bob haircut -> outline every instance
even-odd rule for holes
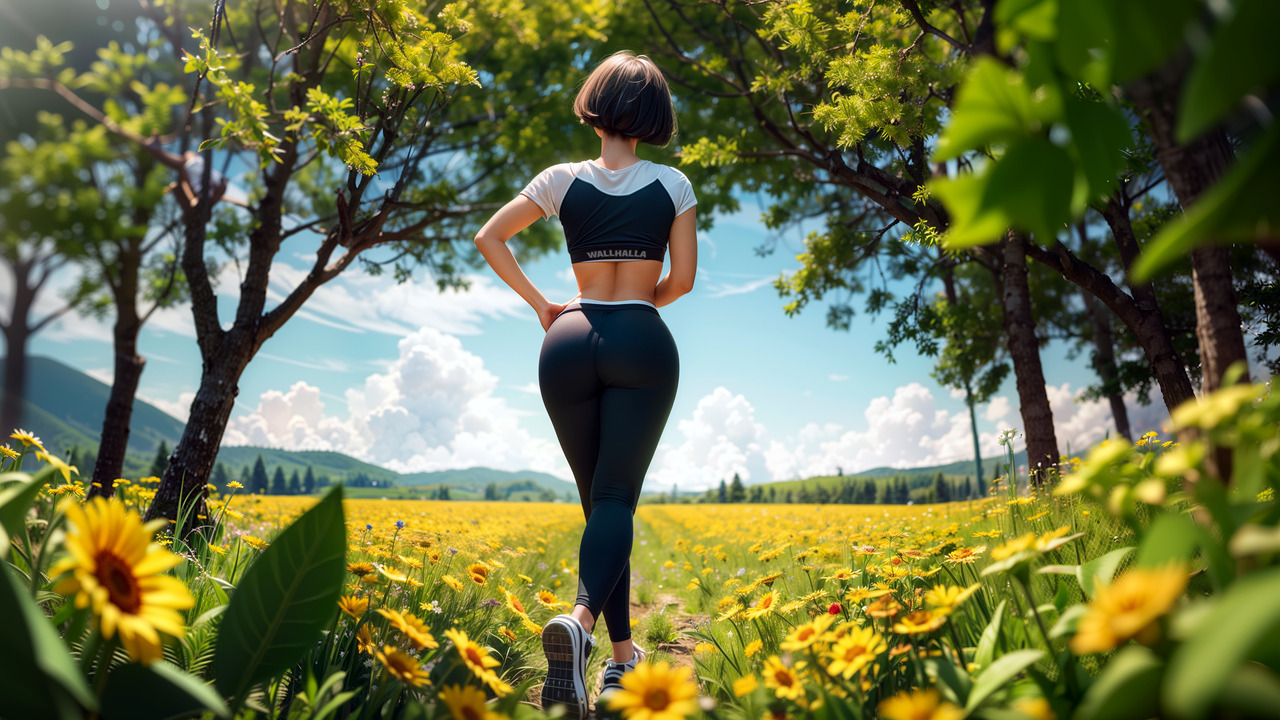
[[[603,60],[584,82],[575,99],[573,109],[581,121],[608,134],[631,138],[659,146],[666,146],[674,136],[677,128],[672,98],[667,84],[659,68],[646,56],[637,56],[628,51],[620,51]]]

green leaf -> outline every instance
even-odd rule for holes
[[[1129,646],[1120,650],[1105,666],[1102,672],[1089,687],[1074,716],[1075,720],[1128,720],[1132,718],[1156,717],[1160,715],[1159,698],[1160,683],[1163,666],[1161,662],[1149,649],[1139,646]]]
[[[231,716],[223,700],[212,687],[195,676],[189,675],[170,663],[161,661],[147,666],[128,664],[112,669],[102,700],[102,717],[106,720],[164,720],[187,717],[209,711],[221,719]]]
[[[1202,7],[1202,0],[1125,0],[1121,2],[1107,2],[1104,7],[1111,15],[1112,26],[1117,29],[1118,41],[1114,46],[1113,81],[1120,83],[1145,75],[1162,64],[1175,49],[1183,45],[1188,27],[1196,18]]]
[[[0,494],[0,524],[10,536],[20,537],[24,535],[26,516],[40,490],[56,474],[56,469],[51,466],[46,466],[33,475],[25,482],[8,484]]]
[[[1110,88],[1113,55],[1116,35],[1111,16],[1106,6],[1108,0],[1068,0],[1060,4],[1057,22],[1058,36],[1054,46],[1057,62],[1072,79],[1085,82],[1096,88]]]
[[[1000,0],[996,7],[996,25],[1012,27],[1030,39],[1044,41],[1052,41],[1057,34],[1056,21],[1059,4],[1057,0]]]
[[[1269,568],[1240,578],[1225,592],[1198,625],[1194,633],[1177,648],[1170,661],[1162,692],[1163,706],[1171,716],[1190,720],[1206,717],[1216,701],[1222,696],[1232,675],[1238,672],[1242,664],[1257,652],[1264,650],[1269,638],[1280,628],[1280,603],[1275,602],[1280,595],[1280,568]]]
[[[934,684],[942,693],[943,699],[958,706],[964,706],[972,686],[972,682],[967,672],[961,672],[951,661],[929,658],[924,660],[925,672],[934,680]]]
[[[1235,716],[1260,719],[1267,718],[1273,719],[1280,718],[1280,679],[1273,670],[1257,664],[1249,663],[1240,667],[1228,679],[1221,701],[1225,709],[1237,711]]]
[[[1253,241],[1280,233],[1280,203],[1274,202],[1280,193],[1280,123],[1272,123],[1269,129],[1229,172],[1195,202],[1183,219],[1167,224],[1157,237],[1147,245],[1131,273],[1135,282],[1146,282],[1157,272],[1175,260],[1185,256],[1193,249],[1211,242]]]
[[[1023,73],[1010,69],[993,58],[983,56],[975,60],[957,94],[951,120],[938,140],[934,161],[939,162],[957,157],[965,152],[996,143],[1012,141],[1039,130],[1043,119],[1053,115],[1044,106],[1044,102],[1037,102]]]
[[[942,244],[946,249],[956,250],[994,242],[1000,238],[1010,224],[1008,215],[998,210],[986,209],[982,207],[988,184],[987,177],[979,175],[965,175],[953,179],[939,178],[928,183],[929,190],[940,199],[952,217],[952,222],[948,230],[942,237]]]
[[[1045,656],[1045,652],[1037,649],[1024,649],[1005,654],[998,658],[975,679],[972,689],[965,707],[966,712],[971,712],[1027,668]]]
[[[0,718],[40,718],[78,720],[84,717],[83,709],[96,708],[96,700],[57,633],[44,615],[21,590],[11,573],[8,563],[0,563],[0,618],[0,657],[4,658],[3,678],[6,691],[0,693]]]
[[[1087,598],[1092,598],[1100,584],[1104,586],[1110,583],[1119,567],[1136,548],[1129,546],[1110,551],[1104,555],[1093,559],[1078,568],[1077,573],[1077,579],[1083,592]]]
[[[1028,137],[1012,145],[991,171],[984,205],[1001,207],[1015,226],[1034,234],[1041,243],[1049,244],[1069,217],[1074,173],[1070,158],[1063,149],[1040,137]]]
[[[256,684],[285,671],[315,644],[335,613],[345,571],[346,531],[342,506],[342,491],[339,485],[285,530],[270,545],[244,575],[221,620],[214,659],[214,668],[218,690],[228,697],[240,699]]]
[[[990,621],[981,634],[975,653],[974,660],[975,664],[984,669],[991,665],[1002,629],[1003,617],[1008,601],[1001,601],[997,607]]]
[[[1280,52],[1262,50],[1272,46],[1274,29],[1280,25],[1280,4],[1273,0],[1238,0],[1229,6],[1234,11],[1230,18],[1216,27],[1211,45],[1192,67],[1180,100],[1177,131],[1178,143],[1185,143],[1203,133],[1238,105],[1242,97],[1280,79]]]
[[[1140,567],[1159,567],[1170,563],[1189,559],[1195,551],[1199,540],[1194,521],[1182,514],[1165,513],[1160,515],[1151,523],[1139,548],[1135,564]]]
[[[1080,166],[1088,186],[1088,201],[1110,194],[1116,185],[1118,175],[1125,169],[1127,162],[1126,151],[1132,144],[1128,121],[1119,109],[1109,104],[1086,101],[1075,98],[1067,98],[1064,106],[1066,122],[1072,134],[1072,145],[1076,152]]]

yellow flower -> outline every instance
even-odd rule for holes
[[[356,635],[358,652],[373,655],[376,649],[376,645],[372,639],[368,625],[361,625]]]
[[[502,591],[506,599],[507,607],[519,616],[524,616],[528,614],[521,601],[512,593],[503,588]]]
[[[1188,579],[1185,567],[1178,563],[1156,569],[1136,568],[1130,570],[1106,587],[1099,589],[1079,623],[1076,635],[1071,639],[1071,649],[1078,654],[1107,651],[1131,638],[1149,646],[1159,638],[1158,618],[1169,611],[1185,589]]]
[[[782,664],[777,656],[772,656],[766,660],[762,673],[767,687],[773,688],[777,697],[786,699],[799,700],[804,696],[804,688],[800,677],[796,672]]]
[[[20,441],[24,444],[24,448],[34,446],[43,453],[46,450],[39,439],[31,433],[22,429],[18,429],[11,434],[10,437]]]
[[[500,698],[511,692],[511,687],[499,679],[493,668],[498,667],[501,663],[490,656],[486,650],[476,643],[468,638],[465,632],[455,628],[445,631],[445,636],[453,642],[455,647],[467,666],[477,678],[489,685]]]
[[[834,621],[835,617],[827,613],[816,617],[810,622],[796,627],[787,636],[784,642],[780,644],[781,649],[796,651],[803,650],[811,645],[822,636]]]
[[[760,639],[756,639],[747,644],[744,650],[746,657],[750,658],[760,651],[764,645]]]
[[[229,489],[244,489],[244,485],[237,481],[229,481],[226,486]]]
[[[925,690],[905,691],[881,702],[877,708],[879,715],[888,720],[961,720],[964,716],[963,710],[949,702],[940,702],[940,696],[937,690],[930,688]]]
[[[182,562],[182,558],[151,542],[152,534],[168,522],[161,519],[144,525],[137,514],[127,511],[120,500],[96,498],[84,506],[74,503],[67,504],[65,511],[69,527],[65,547],[69,554],[50,569],[50,577],[72,574],[56,584],[53,591],[63,594],[74,594],[76,608],[91,606],[104,638],[113,638],[118,632],[122,644],[135,660],[146,665],[161,658],[162,648],[158,631],[181,639],[184,632],[183,619],[179,612],[192,606],[194,601],[184,583],[163,573]]]
[[[429,684],[428,673],[423,671],[418,660],[412,656],[400,652],[394,647],[385,645],[382,650],[376,651],[376,657],[386,668],[389,673],[404,683],[417,687]]]
[[[357,619],[368,609],[369,601],[367,598],[358,598],[350,596],[344,596],[339,599],[339,607],[341,611]]]
[[[828,654],[831,660],[826,669],[831,675],[841,675],[847,680],[875,660],[888,647],[883,638],[870,627],[853,627],[837,641]]]
[[[370,563],[366,562],[357,562],[353,563],[348,563],[347,568],[348,572],[361,577],[373,574],[375,570],[374,566]]]
[[[479,585],[485,585],[487,581],[490,571],[489,567],[482,563],[474,563],[468,567],[468,575],[473,582]]]
[[[864,600],[876,598],[889,594],[891,591],[887,589],[865,588],[854,588],[845,595],[845,599],[851,603],[858,603]]]
[[[1012,556],[1020,552],[1034,548],[1036,541],[1036,537],[1035,533],[1028,533],[1018,538],[1008,541],[992,550],[991,554],[992,560],[1002,560]]]
[[[0,455],[10,459],[15,459],[21,457],[21,453],[14,450],[7,445],[0,445]]]
[[[736,679],[733,684],[733,690],[735,697],[742,697],[754,691],[758,686],[758,681],[755,675],[748,675]]]
[[[395,571],[387,569],[380,565],[376,564],[374,566],[378,572],[380,574],[392,582],[399,584],[406,584],[410,579],[405,575]]]
[[[894,632],[906,635],[927,633],[938,629],[946,622],[947,613],[935,613],[928,610],[921,610],[902,617],[893,627]]]
[[[385,618],[418,649],[428,648],[434,649],[440,646],[423,622],[410,613],[403,613],[385,608],[380,608],[376,611]]]
[[[401,561],[406,566],[413,569],[419,569],[423,568],[423,564],[421,561],[401,555],[396,555],[397,559]]]
[[[511,630],[505,626],[501,626],[497,631],[511,642],[515,642],[518,641],[518,636]]]
[[[542,627],[536,623],[532,622],[528,617],[522,617],[521,621],[525,629],[537,635],[541,636],[542,632]]]
[[[266,541],[251,535],[240,535],[240,539],[254,549],[260,551],[264,551],[269,545]]]
[[[980,585],[976,583],[966,588],[961,588],[957,586],[949,586],[937,585],[923,595],[925,602],[931,606],[947,612],[952,611],[979,589]]]
[[[498,716],[489,709],[485,702],[486,698],[484,691],[478,688],[464,685],[451,685],[443,687],[440,691],[439,697],[449,708],[453,720],[492,720]]]
[[[1025,698],[1014,702],[1013,709],[1036,720],[1057,720],[1057,716],[1053,711],[1049,702],[1044,697],[1036,697],[1032,698]]]
[[[763,595],[751,609],[747,610],[744,614],[747,619],[755,619],[769,615],[775,610],[779,599],[777,590],[772,590],[764,595]]]
[[[443,575],[440,579],[447,585],[457,592],[463,592],[464,586],[461,582],[449,575]]]
[[[688,667],[673,667],[665,661],[655,663],[641,663],[632,671],[623,675],[621,681],[622,689],[611,694],[608,703],[609,710],[620,711],[625,720],[682,720],[697,709],[697,688],[692,679],[692,669]]]
[[[831,575],[822,578],[826,580],[845,580],[850,579],[858,575],[860,572],[845,568],[834,570]]]
[[[64,482],[70,483],[70,477],[71,473],[80,474],[78,469],[74,466],[70,466],[60,458],[48,454],[41,450],[36,453],[37,459],[41,460],[52,466],[61,473],[64,478]]]

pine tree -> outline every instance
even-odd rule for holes
[[[158,447],[156,455],[148,472],[148,476],[153,477],[162,477],[164,472],[168,465],[171,451],[166,441],[162,439]]]
[[[211,483],[220,491],[225,490],[227,483],[231,480],[226,465],[222,462],[217,462],[212,475]]]
[[[941,503],[946,502],[950,502],[952,498],[951,488],[944,475],[940,470],[935,477],[933,491],[935,501]]]
[[[269,486],[269,477],[265,468],[265,463],[261,454],[259,454],[253,466],[251,480],[248,486],[253,493],[262,494],[266,494]]]
[[[316,486],[316,478],[310,465],[309,465],[306,470],[303,480],[303,492],[309,495],[315,492]]]
[[[777,491],[776,487],[771,486],[769,489],[769,502],[773,503],[777,502]]]
[[[282,495],[287,493],[287,482],[282,467],[277,465],[274,475],[272,476],[270,492],[275,495]]]
[[[722,479],[720,482],[718,490],[718,502],[723,503],[727,502],[728,495],[726,482]]]
[[[739,474],[735,472],[729,490],[728,497],[728,501],[732,503],[740,503],[745,501],[746,497],[746,491]]]
[[[439,490],[437,499],[444,501],[451,500],[449,489],[448,485],[442,485]]]
[[[288,484],[288,494],[295,495],[301,494],[302,490],[302,482],[299,472],[295,469],[290,478]]]

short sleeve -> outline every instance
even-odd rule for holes
[[[540,173],[519,193],[527,197],[540,207],[545,219],[559,214],[561,202],[574,177],[571,165],[566,163],[550,167]]]
[[[685,175],[675,168],[671,168],[677,179],[669,188],[677,217],[696,205],[697,201],[691,183]]]

